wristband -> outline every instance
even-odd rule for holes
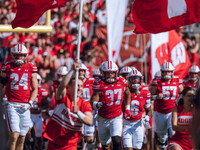
[[[79,110],[77,114],[80,119],[83,120],[85,116],[85,114],[80,111]]]
[[[93,102],[93,109],[95,110],[99,109],[97,107],[98,102],[94,101],[96,102]]]
[[[30,99],[28,103],[30,104],[31,107],[33,105],[33,101],[31,100]]]
[[[70,70],[67,74],[68,77],[72,77],[74,73],[74,70]]]
[[[130,105],[126,105],[126,110],[130,110]]]
[[[151,98],[152,100],[156,100],[157,99],[157,95],[152,95]]]

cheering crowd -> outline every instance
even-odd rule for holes
[[[154,149],[185,150],[199,149],[199,126],[198,128],[199,110],[199,55],[198,56],[199,45],[195,37],[183,32],[183,29],[176,30],[182,40],[190,58],[191,64],[187,77],[183,80],[174,75],[174,67],[171,62],[165,62],[161,67],[160,71],[155,74],[152,83],[145,84],[143,75],[138,69],[133,66],[125,66],[120,68],[113,62],[102,57],[102,51],[101,46],[105,44],[106,39],[98,38],[94,33],[94,23],[100,26],[106,26],[106,17],[105,0],[99,0],[93,1],[89,0],[84,3],[82,36],[81,47],[81,56],[80,60],[76,60],[77,39],[78,29],[78,10],[79,4],[74,1],[66,3],[66,7],[58,8],[51,10],[51,25],[54,30],[50,33],[0,33],[0,40],[1,44],[0,51],[1,70],[0,81],[1,100],[5,107],[5,119],[7,124],[8,138],[7,150],[21,150],[25,149],[30,150],[66,150],[87,149],[118,150],[145,149],[150,150]],[[15,0],[6,0],[1,2],[1,24],[10,24],[15,15],[16,9]],[[126,16],[126,23],[133,23],[131,15],[131,8],[133,1],[129,1]],[[75,72],[78,67],[79,72],[78,81],[77,96],[74,100],[75,76]],[[44,24],[45,16],[42,16],[37,24]]]

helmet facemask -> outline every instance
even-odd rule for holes
[[[162,77],[163,79],[168,81],[169,79],[170,81],[173,77],[173,71],[161,71]],[[171,74],[170,75],[170,73],[171,73]]]
[[[27,55],[29,54],[19,54],[15,53],[17,54],[13,53],[12,53],[11,57],[12,55],[12,60],[15,64],[20,65],[21,65],[25,64],[27,60]]]
[[[117,81],[117,71],[106,71],[108,72],[103,72],[103,80],[107,82],[108,83],[113,83]]]
[[[142,78],[143,77],[137,76],[132,76],[128,78],[128,81],[129,87],[131,90],[132,91],[139,90],[140,86],[141,86]]]
[[[192,81],[197,81],[199,78],[199,74],[194,72],[190,72],[189,75],[189,80]]]

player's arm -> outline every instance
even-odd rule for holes
[[[184,88],[183,84],[182,84],[180,85],[179,86],[179,93],[183,93],[182,92]]]
[[[155,86],[151,85],[149,89],[149,90],[151,94],[151,95],[155,95],[157,91],[157,86]]]
[[[172,111],[172,129],[175,131],[181,131],[188,130],[188,126],[178,126],[177,124],[178,120],[177,107],[175,107]]]
[[[147,108],[145,108],[146,115],[147,115],[151,117],[152,116],[152,112],[151,105]]]
[[[103,105],[102,102],[99,102],[100,96],[100,91],[98,90],[94,90],[92,95],[91,98],[90,102],[92,107],[94,110],[98,109]]]
[[[37,73],[33,73],[31,77],[31,84],[32,90],[29,102],[32,106],[32,104],[35,100],[38,94],[38,84],[37,77]]]
[[[131,99],[131,94],[129,89],[127,85],[125,88],[124,96],[125,100],[124,98],[125,102],[126,107],[128,104],[130,107]]]
[[[83,112],[80,111],[77,105],[75,105],[74,108],[74,113],[76,113],[81,121],[85,124],[89,126],[91,126],[93,122],[93,116],[91,112],[87,112],[87,111],[83,113]]]
[[[75,69],[79,67],[80,65],[81,64],[77,61],[75,61],[73,65],[73,69],[68,72],[67,74],[60,83],[58,89],[56,93],[56,100],[60,100],[64,98],[66,94],[66,87],[69,83],[71,79],[75,72]]]
[[[74,70],[70,70],[60,83],[58,89],[56,93],[56,100],[60,100],[64,98],[66,94],[66,87],[69,83],[70,79],[71,79],[74,73]]]

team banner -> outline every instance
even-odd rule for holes
[[[142,63],[143,63],[146,61],[148,61],[148,50],[150,46],[150,34],[141,34],[143,35],[137,34],[133,34],[132,27],[130,26],[125,26],[124,28],[122,41],[121,43],[121,47],[119,51],[119,55],[116,57],[116,61],[119,67],[128,66],[134,66],[138,69],[141,70]],[[102,63],[100,62],[107,61],[108,59],[108,44],[106,39],[106,43],[104,44],[100,44],[101,53],[96,57],[96,66],[98,66]],[[100,38],[107,39],[107,30],[106,27],[96,27],[95,30],[95,34]]]
[[[168,31],[174,29],[176,29],[182,26],[195,23],[199,21],[200,21],[200,0],[135,0],[133,4],[132,10],[132,14],[134,22],[136,26],[135,33],[158,33]]]
[[[156,72],[160,70],[160,66],[166,61],[168,61],[172,63],[175,68],[174,76],[175,75],[176,75],[183,79],[184,78],[187,76],[190,66],[191,65],[189,57],[183,43],[180,38],[176,32],[177,31],[172,30],[172,31],[160,33],[158,34],[151,34],[151,64],[152,78],[153,78]]]
[[[116,62],[117,58],[119,54],[121,43],[123,35],[124,26],[126,7],[127,9],[128,0],[106,0],[107,21],[107,27],[108,45],[108,60],[112,60],[112,61]]]

